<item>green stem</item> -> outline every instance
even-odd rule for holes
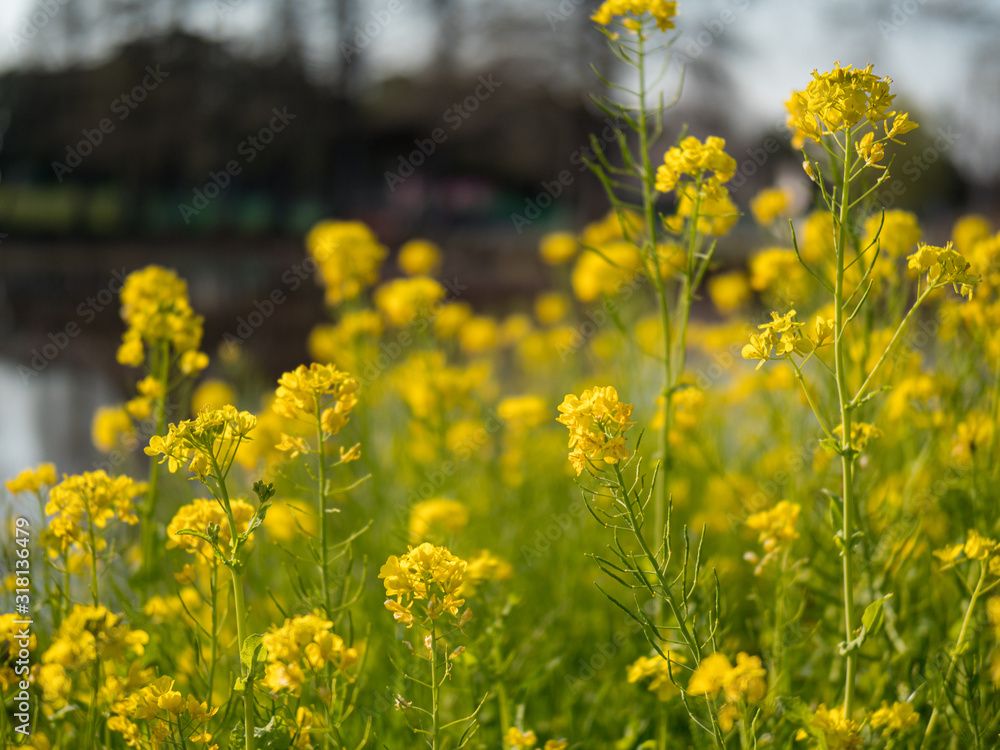
[[[436,659],[436,626],[432,619],[431,624],[431,678],[432,700],[432,750],[438,750],[439,718],[439,686],[437,678]]]
[[[971,620],[971,615],[981,591],[986,577],[987,569],[985,562],[981,562],[981,570],[979,580],[970,600],[957,641],[952,653],[952,657],[942,685],[946,688],[953,674],[957,661],[957,657],[963,644],[968,626]],[[932,733],[938,714],[938,707],[934,706],[920,746],[921,750],[925,747]]]
[[[93,524],[91,516],[89,498],[86,501],[86,511],[88,526],[89,543],[91,555],[91,589],[94,607],[97,607],[99,603],[98,590],[97,561],[96,542]]]
[[[329,581],[328,560],[327,515],[326,469],[322,422],[319,401],[317,397],[316,404],[316,411],[318,446],[318,486],[319,510],[320,542],[320,569],[324,611],[325,616],[329,619],[331,608]]]
[[[214,678],[217,655],[218,628],[217,617],[218,566],[218,562],[213,559],[213,565],[210,584],[211,606],[210,656],[208,680],[208,697],[207,702],[208,712],[212,711],[214,692]]]
[[[852,556],[852,539],[854,523],[853,473],[854,451],[851,436],[851,401],[848,392],[844,345],[845,324],[844,317],[844,281],[847,229],[849,221],[849,200],[851,161],[850,141],[851,129],[847,129],[844,150],[844,165],[837,233],[837,271],[835,287],[835,369],[842,422],[841,451],[842,466],[843,530],[843,564],[845,643],[851,640],[854,629],[854,576]],[[851,650],[846,654],[844,709],[844,719],[851,719],[853,705],[856,662],[856,650]]]
[[[159,492],[160,462],[155,460],[150,462],[149,481],[149,489],[146,503],[143,507],[141,536],[142,560],[143,572],[148,575],[155,567],[156,541],[155,513],[158,501]],[[154,376],[163,387],[164,395],[156,399],[155,408],[156,424],[155,435],[160,436],[164,435],[166,420],[166,395],[168,387],[169,367],[169,343],[164,341],[159,344],[154,368],[156,371]]]
[[[238,541],[239,531],[232,510],[225,479],[215,454],[210,452],[212,466],[218,485],[224,510],[227,516],[232,543],[231,559],[228,564],[232,577],[234,593],[234,605],[238,635],[237,657],[241,664],[241,673],[246,680],[246,688],[243,696],[246,750],[254,750],[255,739],[253,686],[252,677],[247,669],[242,668],[242,648],[247,636],[246,607],[244,598],[242,564],[238,557],[239,552]]]

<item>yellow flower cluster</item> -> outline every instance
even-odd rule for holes
[[[792,303],[796,298],[801,299],[804,295],[804,290],[808,288],[806,284],[806,271],[799,262],[793,249],[780,247],[769,247],[755,253],[751,258],[749,264],[751,287],[758,292],[768,292],[778,301]]]
[[[686,182],[676,186],[678,201],[675,215],[667,218],[665,222],[666,227],[676,233],[683,232],[684,220],[693,216],[696,209],[698,214],[697,231],[703,234],[721,236],[726,235],[739,219],[739,212],[729,196],[727,189],[713,178],[700,184]]]
[[[434,307],[447,295],[444,288],[438,281],[426,276],[418,276],[410,278],[396,279],[383,284],[374,291],[374,304],[388,324],[397,327],[404,327],[412,324],[418,316],[429,318],[433,317]]]
[[[562,265],[571,259],[579,250],[579,244],[575,236],[568,232],[555,232],[544,235],[540,240],[539,251],[541,258],[547,265],[554,266]]]
[[[231,532],[225,511],[217,500],[199,499],[180,508],[168,526],[167,533],[167,548],[179,547],[190,553],[198,553],[210,559],[215,556],[212,547],[202,537],[177,533],[184,530],[193,530],[211,537],[214,533],[221,549],[228,549],[232,542]],[[245,532],[255,512],[253,506],[241,499],[234,499],[230,503],[238,534]]]
[[[656,176],[656,189],[661,192],[668,192],[675,189],[685,175],[690,177],[697,183],[707,182],[713,185],[720,186],[733,177],[736,167],[736,161],[724,151],[725,142],[722,138],[711,136],[703,143],[693,136],[688,136],[679,145],[669,149],[664,156],[664,164],[658,168]]]
[[[882,437],[883,433],[879,428],[871,424],[863,422],[852,422],[851,427],[851,443],[855,450],[863,453],[871,440]],[[838,438],[843,438],[843,426],[839,425],[832,430]]]
[[[56,665],[70,671],[82,670],[96,661],[124,663],[129,655],[141,656],[150,637],[143,630],[134,630],[117,615],[113,614],[103,606],[75,605],[62,622],[53,642],[43,654],[41,660],[43,665]]]
[[[503,450],[500,459],[503,481],[510,486],[520,486],[525,480],[524,464],[527,453],[526,448],[531,444],[529,436],[532,430],[548,422],[551,418],[550,407],[544,398],[533,395],[510,396],[502,400],[497,407],[497,414],[504,423]]]
[[[207,743],[211,741],[212,735],[200,729],[217,711],[217,707],[209,711],[207,704],[196,699],[194,695],[188,695],[186,699],[174,687],[174,678],[163,676],[130,692],[112,706],[112,715],[108,720],[108,728],[122,735],[129,747],[140,749],[146,745],[144,734],[137,721],[147,722],[147,732],[154,740],[154,747],[165,743],[174,732],[173,723],[180,725],[180,718],[186,713],[191,722],[186,722],[185,738],[188,742]],[[186,733],[197,729],[190,737]]]
[[[318,325],[311,331],[308,341],[308,350],[312,358],[317,362],[334,364],[340,369],[352,372],[359,372],[364,359],[372,359],[376,356],[375,343],[384,331],[384,324],[381,316],[373,310],[364,309],[344,313],[336,325]]]
[[[860,734],[861,727],[857,722],[845,717],[842,705],[828,710],[824,704],[820,704],[815,711],[811,722],[811,726],[822,733],[825,743],[825,750],[860,750],[863,746],[863,740]],[[799,729],[796,735],[796,740],[807,739],[811,734],[804,729]],[[817,750],[821,745],[814,745],[810,750]]]
[[[56,484],[56,468],[54,463],[41,463],[33,469],[29,468],[22,470],[15,478],[6,481],[6,489],[13,494],[24,492],[39,492],[43,486]]]
[[[659,700],[666,701],[680,692],[674,682],[680,675],[680,669],[676,665],[686,663],[687,659],[682,655],[666,650],[667,658],[657,653],[651,656],[642,656],[630,665],[627,672],[627,682],[632,684],[649,679],[648,690],[656,693]]]
[[[217,468],[223,474],[231,462],[238,446],[256,426],[257,421],[255,416],[245,411],[238,411],[232,404],[216,410],[202,410],[195,419],[169,425],[167,436],[152,436],[144,452],[151,456],[161,455],[160,463],[167,461],[171,473],[186,464],[191,472],[201,479]]]
[[[397,261],[400,268],[409,276],[431,275],[439,271],[442,261],[442,252],[436,244],[424,239],[413,239],[403,245],[400,249]]]
[[[414,622],[413,605],[418,601],[426,602],[421,606],[427,619],[434,620],[446,613],[456,618],[464,600],[460,595],[460,590],[466,578],[467,562],[450,553],[446,547],[438,547],[426,542],[416,547],[409,547],[407,553],[399,557],[390,556],[380,570],[378,578],[383,579],[388,598],[385,603],[386,608],[392,612],[395,619],[410,628]],[[468,609],[459,622],[464,624],[470,614]]]
[[[922,243],[918,245],[916,252],[907,257],[908,267],[922,276],[926,272],[928,283],[934,286],[952,284],[961,295],[971,299],[974,288],[980,277],[970,272],[971,264],[955,249],[953,243],[949,242],[943,247],[933,246]]]
[[[144,344],[153,347],[165,342],[180,356],[180,369],[185,374],[194,374],[208,365],[207,355],[197,351],[201,343],[203,319],[193,313],[189,302],[186,282],[173,271],[153,265],[132,273],[126,278],[121,291],[121,316],[128,326],[117,354],[118,363],[138,368],[145,360]]]
[[[686,692],[693,695],[703,695],[709,698],[715,698],[721,691],[729,702],[736,703],[742,699],[750,703],[756,703],[763,699],[767,693],[766,672],[759,657],[740,652],[737,656],[737,662],[735,667],[724,654],[714,653],[701,660],[689,680]]]
[[[314,423],[318,420],[326,436],[336,435],[347,424],[351,412],[357,403],[358,382],[347,373],[339,370],[335,366],[312,363],[308,368],[301,364],[293,371],[284,373],[279,379],[273,409],[278,415],[291,419],[300,419]]]
[[[625,444],[625,433],[634,425],[630,420],[634,406],[620,401],[615,387],[607,386],[585,390],[579,397],[568,393],[558,408],[561,415],[556,420],[569,427],[569,460],[579,476],[590,463],[601,462],[612,465],[629,458],[631,453]]]
[[[642,269],[642,258],[638,249],[633,243],[620,239],[601,244],[594,250],[588,250],[580,254],[571,274],[571,284],[576,297],[583,302],[593,302],[601,296],[609,297],[618,293],[623,287],[631,282]]]
[[[909,702],[894,702],[890,707],[883,701],[880,708],[873,712],[871,719],[871,726],[876,729],[884,727],[886,731],[901,731],[915,725],[919,719],[919,715]]]
[[[873,124],[887,120],[896,113],[886,111],[895,97],[889,91],[890,77],[880,78],[872,73],[873,66],[869,64],[865,69],[856,70],[850,65],[842,68],[838,61],[832,71],[820,74],[817,70],[813,70],[813,78],[804,91],[795,92],[785,104],[789,114],[788,125],[794,130],[793,145],[800,149],[806,138],[819,142],[821,137],[854,127],[864,119]],[[891,128],[886,124],[886,132],[891,138],[914,129],[917,125],[909,122],[906,114],[897,116]]]
[[[49,531],[59,543],[62,552],[66,552],[73,543],[92,553],[105,548],[106,542],[102,536],[93,536],[95,549],[91,549],[91,526],[95,529],[104,529],[109,521],[115,518],[130,525],[138,523],[133,498],[145,491],[145,485],[134,481],[126,476],[110,477],[102,470],[66,477],[62,482],[51,489],[45,513],[56,516],[49,523]]]
[[[510,563],[503,559],[495,556],[488,550],[482,550],[469,558],[467,563],[465,580],[458,593],[464,597],[473,595],[478,587],[488,581],[502,581],[511,579],[514,574],[514,570]]]
[[[750,207],[755,220],[762,226],[771,226],[779,216],[786,216],[789,206],[789,197],[787,192],[779,188],[771,188],[762,190],[751,200]]]
[[[333,623],[315,614],[286,618],[282,627],[273,626],[262,638],[263,645],[267,652],[267,663],[264,681],[273,694],[286,689],[293,695],[299,695],[308,676],[317,676],[328,664],[341,673],[358,662],[359,656],[357,649],[347,646],[343,639],[332,631]]]
[[[833,330],[832,322],[818,317],[815,324],[815,340],[811,340],[803,336],[799,330],[806,324],[795,321],[796,311],[792,310],[782,316],[772,311],[772,322],[759,325],[763,333],[759,334],[750,333],[750,343],[743,347],[742,357],[749,360],[760,360],[756,369],[760,368],[766,360],[789,358],[794,353],[804,355],[831,341]]]
[[[355,221],[337,221],[327,220],[315,225],[306,237],[307,250],[318,265],[319,274],[326,288],[325,299],[328,305],[334,306],[356,298],[365,289],[378,282],[380,267],[387,254],[387,249],[379,243],[373,232],[363,223]]]
[[[942,570],[950,568],[960,561],[964,552],[964,558],[970,560],[977,560],[988,567],[989,572],[993,575],[1000,576],[1000,545],[997,541],[983,536],[976,530],[970,529],[964,544],[949,545],[932,553],[944,563]]]
[[[120,447],[129,445],[135,440],[136,432],[132,417],[124,406],[104,406],[96,410],[91,423],[91,438],[95,447],[102,453],[108,453]]]
[[[606,0],[593,14],[590,19],[601,25],[611,25],[613,17],[627,15],[637,19],[647,12],[655,21],[660,31],[665,31],[676,27],[673,20],[677,13],[677,2],[665,0]]]
[[[779,547],[786,545],[799,537],[796,528],[801,509],[800,505],[786,500],[781,500],[773,508],[751,515],[746,521],[747,527],[759,533],[758,541],[762,544],[765,552],[770,553]]]
[[[464,367],[448,365],[444,351],[434,350],[414,353],[393,372],[393,386],[418,419],[440,418],[449,411],[456,408],[464,408],[471,405],[473,393],[491,389],[490,377],[491,368],[487,361],[474,362]]]
[[[443,540],[446,536],[454,535],[462,531],[468,523],[469,517],[468,510],[464,504],[456,500],[441,498],[435,498],[417,503],[411,510],[408,529],[410,540],[415,543],[427,539],[434,539]]]
[[[512,748],[527,750],[532,750],[537,747],[538,741],[537,737],[534,731],[529,730],[522,732],[514,726],[510,727],[506,736],[507,745]],[[544,745],[542,750],[564,750],[569,747],[567,740],[559,740],[549,739]]]
[[[916,216],[910,212],[899,210],[890,210],[883,213],[875,213],[865,221],[862,246],[867,247],[877,239],[880,251],[890,258],[900,258],[907,254],[921,239],[921,230]]]

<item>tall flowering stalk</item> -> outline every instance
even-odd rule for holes
[[[614,531],[614,544],[609,544],[610,556],[593,555],[602,571],[632,592],[636,599],[624,602],[600,590],[638,625],[655,653],[649,660],[639,660],[630,671],[630,682],[652,676],[656,691],[665,699],[679,692],[693,723],[708,732],[716,748],[725,748],[724,734],[736,723],[731,709],[714,701],[719,690],[700,690],[698,678],[718,660],[716,636],[720,620],[718,579],[712,604],[698,589],[704,533],[692,558],[686,526],[683,531],[684,547],[679,570],[671,570],[672,554],[669,504],[664,525],[655,527],[651,544],[646,513],[655,489],[655,473],[650,488],[646,491],[635,452],[626,442],[633,405],[622,402],[614,386],[587,389],[579,396],[568,394],[559,406],[559,421],[569,429],[570,461],[580,476],[586,471],[597,483],[597,489],[585,491],[594,502],[588,506],[598,522]],[[663,750],[668,740],[665,712],[658,712],[656,747]],[[754,729],[745,709],[741,714],[741,735],[747,748]],[[640,606],[639,593],[648,596],[649,603],[662,606],[673,620]],[[707,629],[699,629],[694,613],[700,606],[708,608],[708,616],[701,621]],[[687,690],[680,685],[683,670],[694,670]],[[707,720],[699,717],[698,700],[704,695]],[[755,702],[760,701],[767,689],[754,687]],[[634,473],[634,481],[626,481],[625,472]],[[754,674],[762,672],[758,658]],[[634,545],[624,542],[622,537],[634,539]]]
[[[138,420],[153,419],[155,436],[162,436],[166,428],[167,402],[170,391],[184,378],[197,375],[209,364],[207,355],[199,351],[203,330],[203,318],[194,313],[189,302],[186,282],[171,270],[153,265],[129,274],[121,289],[121,316],[127,327],[117,354],[118,363],[132,367],[143,367],[148,375],[137,384],[139,395],[124,406],[131,417]],[[141,512],[141,545],[143,570],[147,573],[154,569],[158,558],[155,517],[159,496],[160,472],[158,463],[152,461],[149,472],[149,491]]]
[[[228,476],[239,447],[256,425],[256,418],[248,412],[241,412],[231,405],[217,410],[204,410],[194,419],[170,425],[166,436],[153,436],[144,452],[151,456],[162,456],[159,463],[166,462],[172,474],[184,465],[209,489],[223,513],[228,526],[228,535],[222,536],[220,524],[209,522],[205,529],[191,528],[176,530],[175,535],[197,537],[209,545],[217,558],[223,560],[232,575],[239,655],[243,669],[239,689],[242,693],[244,708],[245,750],[254,749],[254,681],[259,662],[260,636],[251,636],[248,631],[244,587],[245,552],[252,533],[263,523],[274,488],[259,482],[253,485],[261,503],[245,525],[237,520],[236,513],[241,507],[240,501],[231,499],[227,483]]]
[[[654,503],[654,526],[662,529],[669,499],[670,444],[674,395],[681,389],[686,361],[687,334],[691,305],[711,262],[716,244],[705,239],[726,234],[739,216],[724,185],[735,174],[736,162],[724,152],[724,140],[713,136],[703,142],[688,136],[666,152],[660,165],[651,154],[663,130],[663,112],[670,105],[653,93],[671,59],[667,53],[663,70],[650,72],[651,57],[669,50],[674,39],[658,42],[655,37],[675,27],[677,3],[660,0],[608,0],[591,16],[606,36],[617,59],[633,70],[636,78],[634,90],[599,76],[604,84],[625,97],[626,104],[606,97],[591,97],[598,108],[621,125],[615,129],[623,165],[612,165],[594,139],[595,160],[588,164],[600,180],[620,220],[624,238],[640,250],[641,269],[652,284],[661,321],[663,344],[663,384],[659,402],[663,417],[660,429],[660,482],[658,499]],[[659,209],[660,198],[669,194],[674,202],[674,213],[665,216]],[[585,246],[584,250],[607,257],[602,248]],[[637,148],[630,147],[627,131],[635,133]]]
[[[308,367],[301,365],[293,371],[284,373],[279,380],[273,409],[279,416],[304,422],[315,436],[315,448],[303,437],[282,433],[277,449],[293,457],[299,454],[315,454],[320,540],[318,563],[321,585],[321,602],[325,616],[330,617],[334,607],[331,600],[329,522],[328,452],[327,442],[344,428],[357,401],[358,381],[334,366],[313,363]],[[345,451],[341,446],[339,459],[333,466],[345,464],[360,458],[360,447],[356,445]]]
[[[917,309],[934,290],[950,285],[969,297],[977,280],[963,257],[951,247],[920,246],[908,259],[910,268],[918,272],[917,296],[873,367],[866,374],[862,366],[860,387],[850,382],[859,365],[847,359],[850,325],[863,309],[875,282],[873,274],[882,242],[893,243],[894,237],[882,238],[882,222],[862,240],[855,230],[861,205],[889,175],[884,161],[886,144],[917,127],[906,114],[889,111],[894,97],[888,90],[892,79],[875,76],[870,65],[860,71],[838,65],[823,75],[815,71],[807,89],[794,93],[786,104],[795,147],[803,148],[808,140],[826,153],[823,165],[803,149],[803,169],[817,185],[831,220],[835,256],[829,264],[815,268],[804,260],[796,242],[795,251],[801,263],[831,296],[834,318],[817,317],[812,328],[797,320],[796,311],[772,314],[772,322],[761,325],[743,351],[744,358],[759,360],[758,368],[767,360],[784,359],[790,363],[825,437],[824,444],[841,456],[842,481],[839,506],[842,525],[834,540],[843,559],[844,642],[839,646],[845,667],[843,721],[850,721],[853,712],[858,651],[874,628],[885,597],[870,604],[860,622],[855,607],[855,575],[852,550],[862,534],[857,528],[856,464],[869,441],[881,434],[876,426],[857,420],[857,412],[875,395],[874,384]],[[833,381],[840,424],[832,425],[825,419],[817,397],[803,376],[803,366],[815,357]],[[821,348],[833,344],[832,363],[822,359]],[[856,263],[861,270],[849,279],[848,273]],[[866,180],[873,169],[879,177]]]
[[[441,714],[441,689],[451,674],[452,660],[465,650],[462,645],[450,651],[448,640],[473,618],[471,609],[460,611],[465,602],[462,589],[467,579],[467,562],[451,553],[448,549],[425,542],[399,556],[390,556],[380,570],[379,578],[383,580],[387,597],[385,607],[392,612],[395,620],[409,629],[418,624],[425,635],[422,648],[411,651],[425,651],[430,673],[430,683],[415,682],[428,686],[431,692],[431,705],[429,709],[418,708],[402,697],[397,698],[397,710],[414,709],[429,717],[430,728],[421,721],[413,731],[425,735],[432,750],[453,746],[442,738],[446,729],[463,724],[468,725],[454,749],[464,748],[472,738],[472,723],[486,699],[485,695],[471,715],[449,722],[443,722]]]

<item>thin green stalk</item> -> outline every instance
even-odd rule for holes
[[[850,141],[851,130],[847,129],[844,151],[844,164],[837,234],[837,270],[834,296],[835,312],[835,368],[842,423],[841,457],[842,461],[843,535],[843,563],[845,642],[850,641],[854,630],[854,576],[852,556],[852,541],[854,522],[853,474],[854,451],[851,435],[851,401],[848,392],[844,345],[845,324],[844,319],[844,280],[847,228],[849,221],[849,200],[851,164]],[[845,720],[852,716],[857,651],[852,649],[846,655],[844,709]]]
[[[324,611],[325,616],[329,617],[332,608],[331,604],[329,583],[328,538],[326,478],[326,466],[321,413],[319,402],[317,397],[316,406],[317,433],[318,443],[318,482],[320,541],[320,569]]]
[[[99,603],[98,590],[97,559],[96,542],[90,509],[89,498],[86,502],[86,512],[88,524],[88,528],[89,542],[91,554],[91,589],[94,607],[97,607]]]
[[[210,584],[211,604],[210,658],[208,681],[208,697],[207,702],[208,712],[212,711],[214,692],[214,677],[217,658],[218,627],[217,618],[218,565],[214,558]]]
[[[232,511],[224,474],[221,470],[216,457],[209,448],[212,458],[212,466],[217,482],[230,530],[232,545],[232,559],[228,562],[232,577],[234,593],[234,606],[237,625],[238,646],[237,652],[241,665],[241,672],[246,679],[246,688],[243,696],[246,750],[254,750],[255,739],[253,685],[249,672],[244,672],[242,665],[242,647],[247,637],[246,608],[243,589],[243,577],[240,560],[236,559],[239,531]]]
[[[431,663],[432,714],[432,750],[438,750],[439,718],[439,686],[437,678],[436,661],[436,626],[433,620],[431,622],[431,651],[430,655]]]
[[[953,674],[957,661],[956,655],[960,652],[971,617],[972,613],[985,581],[987,570],[986,563],[981,563],[981,570],[979,580],[970,600],[956,644],[953,650],[953,655],[942,685],[946,688]],[[937,705],[933,709],[920,746],[921,750],[925,747],[932,733],[939,712]]]
[[[156,551],[156,538],[155,515],[159,495],[160,461],[150,461],[149,486],[147,501],[143,507],[141,530],[142,565],[144,574],[148,574],[154,567],[154,559]],[[166,423],[166,395],[168,388],[169,366],[169,342],[163,341],[159,346],[154,366],[155,372],[154,376],[163,388],[165,394],[157,399],[154,408],[156,419],[155,435],[160,436],[164,435]]]

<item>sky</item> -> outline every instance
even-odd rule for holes
[[[783,117],[783,104],[791,91],[805,87],[812,69],[829,70],[835,61],[860,66],[872,61],[876,72],[894,79],[893,91],[931,117],[936,125],[951,124],[962,132],[954,156],[974,179],[1000,178],[1000,44],[1000,0],[681,0],[676,49],[721,59],[740,93],[738,121],[775,123]],[[425,9],[428,0],[363,0],[361,23],[387,8],[396,8],[364,53],[367,71],[375,77],[417,71],[432,55],[435,30]],[[269,22],[270,0],[202,0],[188,20],[189,26],[204,33],[252,43],[261,36]],[[38,54],[39,39],[24,43],[24,29],[37,14],[37,0],[4,0],[0,8],[0,71],[19,64],[26,54]],[[581,0],[459,0],[464,17],[476,19],[478,6],[497,2],[557,33],[576,33],[572,24],[551,24],[540,9],[568,8],[577,14]],[[308,29],[307,55],[318,60],[324,55],[339,54],[324,36],[326,30]],[[223,3],[232,6],[231,12],[218,12]]]

